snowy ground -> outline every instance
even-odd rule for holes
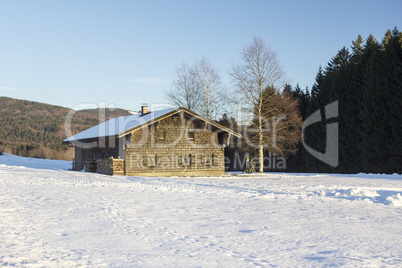
[[[69,171],[70,162],[22,158],[6,154],[0,157],[0,266],[33,267],[107,266],[114,267],[218,267],[251,267],[255,266],[272,267],[402,267],[402,175],[364,175],[267,174],[255,176],[233,176],[217,178],[157,178],[110,176]]]

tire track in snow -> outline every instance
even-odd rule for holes
[[[65,184],[80,187],[101,187],[128,188],[140,191],[152,190],[161,191],[177,191],[182,192],[187,191],[202,194],[218,194],[223,197],[249,198],[254,199],[265,198],[278,200],[283,199],[330,198],[335,199],[352,200],[366,199],[374,203],[380,203],[388,205],[393,202],[387,200],[388,197],[400,198],[397,195],[402,193],[402,188],[362,187],[355,187],[333,186],[327,187],[319,185],[315,186],[292,185],[288,185],[284,188],[273,185],[259,183],[259,188],[249,187],[243,180],[253,179],[257,176],[244,176],[229,180],[226,179],[220,180],[216,178],[213,181],[205,182],[205,178],[154,178],[109,176],[98,174],[81,172],[60,170],[49,170],[46,177],[32,176],[35,172],[43,175],[43,170],[37,170],[29,168],[22,169],[27,175],[22,182],[29,184],[37,184],[48,183]],[[274,174],[264,174],[263,178],[267,180],[275,180],[291,177],[287,174],[282,175]],[[367,192],[359,195],[348,195],[348,191],[352,192],[354,191],[349,189],[356,189]],[[328,177],[328,175],[315,175],[315,177],[320,178]],[[8,173],[2,169],[3,175]],[[372,197],[368,192],[373,192]]]

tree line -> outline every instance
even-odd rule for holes
[[[61,143],[66,137],[64,126],[65,119],[70,110],[68,108],[31,101],[0,97],[0,151],[22,156],[68,160],[72,160],[73,156],[73,149]],[[72,119],[72,129],[73,135],[77,133],[99,124],[99,112],[97,109],[77,111]],[[106,110],[105,117],[107,119],[118,116],[129,115],[128,111],[120,109],[116,109],[113,111]]]
[[[339,101],[339,166],[330,168],[307,153],[304,154],[306,168],[310,171],[353,173],[359,172],[386,173],[402,173],[402,33],[395,27],[392,31],[388,30],[379,43],[372,34],[364,41],[360,34],[352,44],[351,49],[344,47],[332,58],[324,69],[320,68],[311,91],[311,98],[308,108],[309,114],[320,109],[324,109],[325,105],[337,100]],[[306,142],[310,144],[319,150],[325,149],[325,123],[317,123],[306,130]]]
[[[265,154],[272,153],[277,157],[285,157],[287,161],[287,171],[302,172],[332,172],[351,173],[364,172],[385,173],[402,172],[402,35],[397,28],[387,31],[380,43],[371,35],[364,41],[360,34],[349,49],[343,46],[324,68],[319,67],[315,81],[311,89],[302,90],[299,86],[293,87],[288,83],[275,52],[265,45],[263,40],[256,38],[241,51],[241,62],[230,69],[229,73],[233,83],[229,90],[222,91],[226,97],[218,97],[222,86],[218,72],[208,60],[197,62],[190,69],[185,63],[177,69],[177,76],[167,94],[167,98],[172,104],[191,108],[210,119],[219,119],[204,111],[208,101],[221,108],[228,104],[232,107],[238,107],[247,117],[246,124],[239,126],[238,131],[244,133],[248,143],[243,141],[239,151],[249,152],[255,155],[259,163],[263,163]],[[327,138],[327,126],[332,123],[337,123],[337,160],[336,165],[331,166],[318,159],[306,150],[303,142],[311,148],[321,154],[325,154],[328,143]],[[205,64],[219,86],[212,87],[214,95],[209,95],[204,86],[211,80],[208,75],[198,75]],[[305,128],[302,142],[301,136],[303,122],[318,111],[322,119]],[[337,117],[326,120],[325,110],[328,105],[336,102]],[[225,114],[218,122],[237,126],[238,122],[233,123],[234,117]],[[259,165],[259,172],[263,171],[263,165]]]

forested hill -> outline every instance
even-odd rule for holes
[[[69,150],[67,146],[61,144],[66,137],[64,127],[64,123],[67,115],[71,110],[68,108],[38,102],[16,99],[5,97],[0,97],[0,152],[4,151],[19,155],[45,158],[64,159],[72,159],[72,150]],[[99,109],[86,110],[76,111],[72,119],[72,129],[73,135],[77,133],[100,123],[99,120]],[[115,117],[129,115],[130,111],[119,109],[109,110],[105,109],[105,120]]]

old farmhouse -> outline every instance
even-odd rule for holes
[[[234,137],[241,138],[240,134],[213,121],[207,119],[183,107],[148,112],[148,106],[143,106],[139,114],[114,118],[66,139],[62,143],[74,145],[75,149],[75,159],[73,163],[73,170],[87,170],[112,175],[147,176],[163,176],[212,175],[223,175],[225,170],[224,155],[224,149]]]

